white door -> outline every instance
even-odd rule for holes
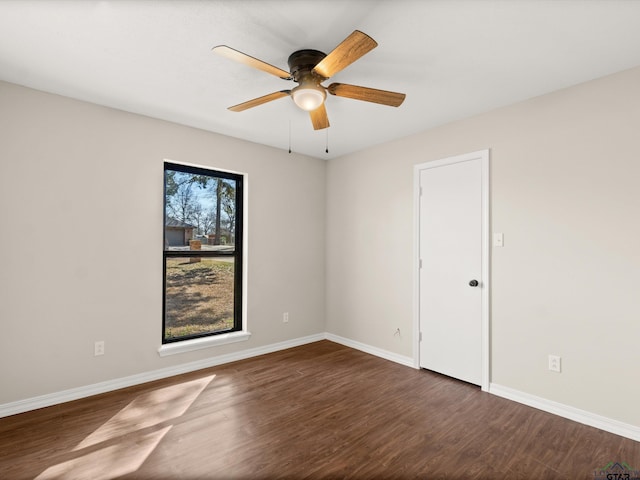
[[[484,305],[487,299],[488,277],[484,263],[487,210],[486,200],[488,152],[484,151],[423,164],[415,171],[419,176],[418,252],[419,260],[419,326],[420,332],[419,363],[421,367],[485,387],[483,365],[485,360]]]

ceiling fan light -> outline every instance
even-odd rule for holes
[[[309,85],[300,85],[292,90],[291,94],[297,106],[306,111],[312,111],[321,106],[326,98],[326,92],[322,87]]]

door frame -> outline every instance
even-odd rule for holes
[[[422,170],[449,165],[471,160],[479,159],[481,163],[481,216],[482,228],[481,243],[482,261],[481,265],[482,271],[480,276],[482,289],[481,294],[481,390],[489,392],[490,378],[490,209],[489,148],[469,153],[444,158],[414,165],[414,241],[413,250],[414,254],[413,331],[414,335],[413,350],[414,368],[420,369],[420,253],[419,249],[420,241],[420,174]]]

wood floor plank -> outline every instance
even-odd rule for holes
[[[340,478],[365,479],[593,479],[593,471],[615,460],[640,468],[640,443],[481,392],[477,387],[426,371],[415,370],[328,341],[324,341],[9,417],[0,420],[0,478],[8,480],[87,479],[329,479]]]

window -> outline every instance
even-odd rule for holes
[[[242,247],[243,179],[242,175],[164,162],[164,247],[163,252],[164,282],[162,344],[242,330]]]

